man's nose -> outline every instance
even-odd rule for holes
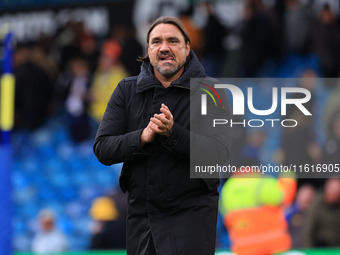
[[[167,51],[171,50],[170,49],[168,43],[169,42],[163,41],[161,45],[159,50],[162,52]]]

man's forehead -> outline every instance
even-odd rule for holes
[[[152,38],[157,37],[165,36],[168,37],[177,37],[184,40],[184,37],[180,30],[175,25],[171,24],[165,24],[161,23],[163,24],[159,24],[156,26],[154,28],[150,33],[149,40],[151,41]]]

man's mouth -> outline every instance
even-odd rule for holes
[[[160,60],[163,61],[167,62],[174,61],[174,57],[168,55],[164,55],[160,57]]]
[[[164,61],[167,60],[165,61],[169,61],[172,60],[170,61],[174,60],[174,58],[169,56],[168,56],[161,57],[161,60]]]

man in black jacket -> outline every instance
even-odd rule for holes
[[[213,100],[207,100],[208,116],[201,116],[200,101],[204,90],[199,89],[197,82],[190,85],[190,78],[207,78],[203,68],[190,47],[190,39],[186,30],[178,19],[170,17],[161,17],[152,24],[147,35],[148,48],[146,57],[140,58],[143,62],[139,76],[131,77],[121,81],[113,93],[97,133],[94,145],[94,151],[99,161],[106,165],[124,162],[120,178],[120,185],[123,191],[128,191],[127,234],[127,255],[149,255],[153,254],[172,255],[214,255],[215,243],[219,180],[203,177],[191,179],[190,170],[192,162],[202,161],[205,154],[209,162],[222,165],[230,156],[231,130],[227,125],[220,125],[213,130],[205,126],[212,126],[212,119],[230,119],[230,112],[228,100],[224,90],[218,93],[225,106],[214,105]],[[209,77],[205,82],[213,86],[217,81]],[[202,121],[210,124],[202,126]]]

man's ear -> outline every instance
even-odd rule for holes
[[[186,57],[189,55],[191,47],[190,46],[190,42],[187,42],[186,47]]]

